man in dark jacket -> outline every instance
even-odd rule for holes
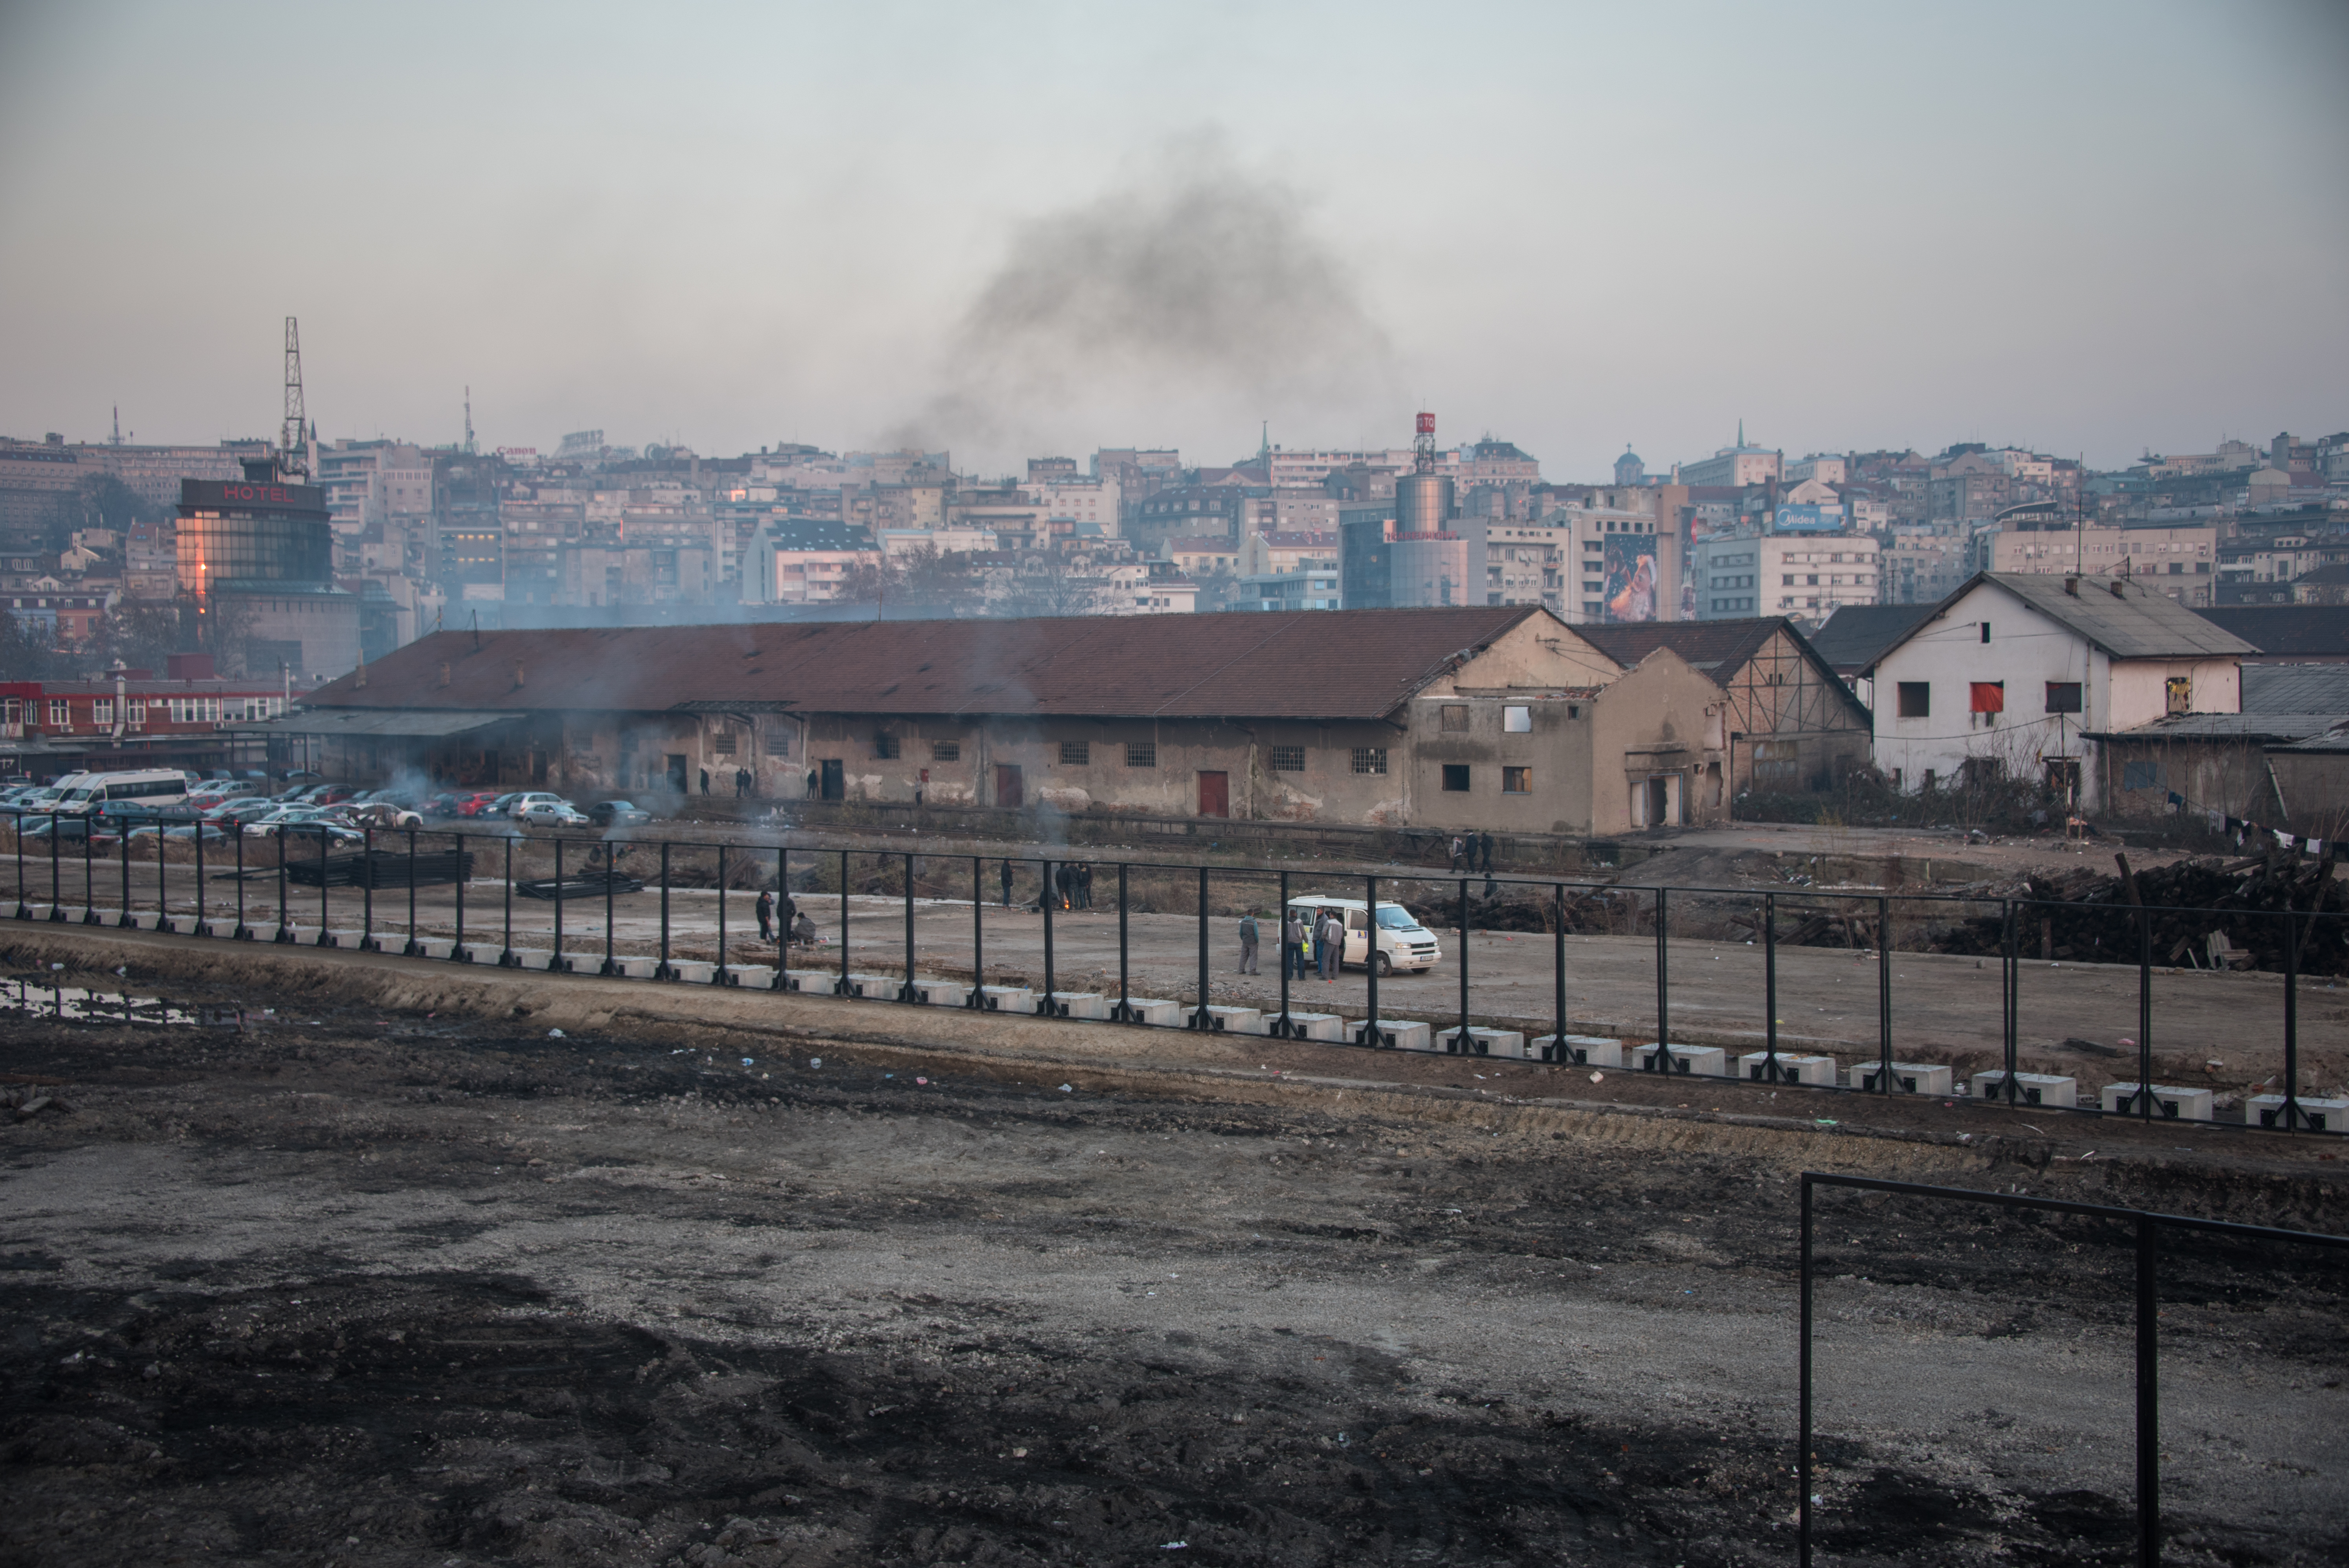
[[[1237,972],[1247,975],[1257,975],[1260,935],[1256,913],[1252,911],[1244,916],[1239,923],[1240,955]]]
[[[1077,908],[1089,910],[1092,906],[1092,892],[1093,878],[1093,870],[1090,862],[1082,862],[1077,868]]]
[[[1493,860],[1495,845],[1494,836],[1488,830],[1479,834],[1478,839],[1482,870],[1488,874],[1494,871]]]
[[[710,794],[710,775],[708,768],[703,768],[698,770],[698,779],[700,792],[705,798]]]
[[[771,942],[774,938],[775,897],[771,891],[761,891],[755,903],[755,912],[762,942]]]
[[[1001,862],[999,871],[1002,906],[1007,908],[1010,907],[1013,881],[1013,872],[1010,861],[1007,860]]]

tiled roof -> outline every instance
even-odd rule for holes
[[[1982,573],[1968,580],[1913,627],[1879,650],[1870,663],[1870,668],[1978,587],[1986,584],[1998,587],[2116,658],[2216,657],[2256,653],[2258,649],[2204,616],[2130,579],[2091,576]]]
[[[1461,655],[1473,653],[1542,609],[1529,606],[905,622],[762,623],[717,625],[433,633],[369,665],[364,687],[345,676],[308,697],[308,707],[628,711],[751,705],[811,712],[1186,717],[1375,718],[1388,715]]]
[[[2281,605],[2218,608],[2198,612],[2203,618],[2252,645],[2261,653],[2271,655],[2349,656],[2349,605]]]
[[[1669,646],[1688,664],[1722,683],[1752,658],[1776,631],[1790,624],[1784,618],[1767,617],[1714,621],[1660,622],[1578,625],[1576,632],[1626,668],[1633,666],[1657,648]]]
[[[1934,612],[1935,604],[1845,605],[1839,608],[1810,640],[1815,650],[1836,669],[1856,673],[1872,664],[1877,655]]]
[[[2241,667],[2241,708],[2244,713],[2349,713],[2349,664],[2328,663],[2300,665],[2248,664]]]

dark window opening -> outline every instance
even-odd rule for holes
[[[1899,717],[1904,718],[1928,717],[1930,714],[1930,687],[1929,682],[1901,682],[1897,685],[1897,709]]]
[[[1465,792],[1471,789],[1471,768],[1467,765],[1447,764],[1442,767],[1442,790],[1452,792]]]

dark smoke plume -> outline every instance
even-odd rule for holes
[[[1176,402],[1216,406],[1220,419],[1327,416],[1371,407],[1390,378],[1387,339],[1363,309],[1348,268],[1304,223],[1301,201],[1284,187],[1240,170],[1216,140],[1200,137],[1172,147],[1129,171],[1115,189],[1079,206],[1028,221],[1014,233],[1006,260],[977,296],[954,335],[943,390],[900,435],[904,444],[1066,438],[1071,418],[1138,417],[1156,425]],[[1106,438],[1151,440],[1147,426],[1129,435],[1097,432]]]

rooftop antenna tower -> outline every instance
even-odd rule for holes
[[[119,448],[124,444],[124,438],[120,428],[119,405],[114,405],[113,409],[113,429],[109,444]]]
[[[475,436],[471,417],[470,385],[465,387],[464,410],[464,438],[463,451],[468,455],[474,455],[477,451]]]
[[[304,440],[306,420],[302,377],[297,318],[290,315],[285,318],[284,415],[277,464],[282,478],[306,480],[310,473]]]
[[[1420,412],[1416,418],[1416,431],[1414,438],[1414,471],[1423,474],[1433,473],[1436,469],[1435,416],[1431,412]]]

